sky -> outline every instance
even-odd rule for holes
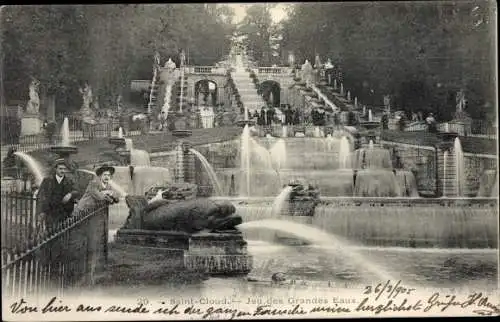
[[[249,4],[240,3],[236,4],[226,4],[227,6],[232,7],[235,11],[234,23],[239,23],[244,18],[245,14],[246,7],[250,5],[254,5],[256,3]],[[274,23],[280,22],[282,20],[286,17],[286,14],[284,9],[286,5],[285,3],[278,3],[274,8],[270,9],[272,17]],[[264,3],[261,4],[264,5]]]

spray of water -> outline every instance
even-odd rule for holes
[[[449,155],[448,151],[445,151],[443,155],[443,183],[442,181],[443,189],[443,197],[447,197],[448,193],[447,181],[448,171],[448,159]]]
[[[274,145],[273,145],[269,151],[272,160],[277,170],[281,169],[281,168],[285,167],[286,163],[287,160],[286,155],[287,154],[285,141],[282,139],[278,139]]]
[[[131,149],[130,152],[130,164],[133,166],[142,166],[147,167],[151,166],[150,157],[148,152],[144,150],[136,149]]]
[[[162,108],[162,112],[164,112],[163,121],[164,122],[166,123],[167,120],[170,107],[171,94],[172,90],[172,85],[169,81],[166,85],[164,103]]]
[[[245,180],[245,184],[240,186],[245,190],[240,192],[240,196],[250,196],[250,185],[251,187],[250,178],[250,132],[248,124],[244,127],[241,139],[241,155],[240,168]],[[246,119],[246,112],[245,117]]]
[[[458,137],[456,137],[454,143],[455,164],[456,170],[456,177],[457,195],[458,197],[463,196],[464,196],[465,177],[465,173],[464,156],[460,140]]]
[[[276,217],[282,214],[286,208],[288,204],[290,195],[292,191],[292,187],[290,186],[286,186],[275,199],[273,202],[271,209],[271,215],[272,217]]]
[[[341,141],[340,139],[339,156],[339,168],[342,169],[346,169],[350,168],[350,145],[348,140],[346,136],[342,136]]]
[[[15,152],[14,155],[23,161],[23,162],[27,167],[30,173],[34,176],[35,184],[38,186],[40,186],[44,176],[43,172],[43,168],[37,160],[36,160],[31,156],[23,152]]]
[[[368,111],[368,121],[372,122],[373,120],[372,110],[370,108]]]
[[[118,132],[118,138],[124,138],[124,135],[122,127],[119,127]]]
[[[69,121],[67,117],[66,116],[63,121],[62,127],[61,130],[61,145],[64,146],[69,146],[71,142],[70,141]]]
[[[217,196],[223,196],[224,194],[221,185],[213,168],[206,158],[198,151],[190,147],[189,151],[195,155],[200,161],[207,172],[208,175],[213,187],[214,187],[216,197]]]
[[[394,277],[387,273],[387,269],[384,269],[370,262],[356,251],[339,238],[313,226],[282,220],[271,220],[266,220],[252,221],[243,223],[238,226],[242,230],[255,228],[262,229],[270,229],[284,232],[290,234],[319,246],[325,247],[326,251],[337,254],[339,253],[359,267],[365,268],[381,280],[397,280]],[[334,246],[334,248],[329,247]]]

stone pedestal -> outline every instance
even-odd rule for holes
[[[154,248],[160,251],[169,251],[171,258],[165,259],[173,262],[172,268],[177,272],[183,271],[187,273],[192,272],[198,272],[213,275],[244,275],[249,273],[252,268],[253,263],[252,256],[247,253],[247,244],[244,240],[241,233],[207,233],[189,234],[178,232],[141,230],[133,229],[120,229],[117,233],[117,242],[122,244],[133,245],[139,248],[149,249]]]
[[[30,135],[36,135],[41,133],[42,131],[43,122],[38,115],[24,115],[21,120],[21,136]]]

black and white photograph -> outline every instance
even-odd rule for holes
[[[497,2],[490,0],[453,1],[245,2],[0,5],[1,233],[2,321],[27,321],[193,320],[428,317],[491,317],[500,315],[499,268]]]

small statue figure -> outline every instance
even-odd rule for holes
[[[161,63],[160,58],[160,54],[157,52],[155,52],[154,59],[155,68],[162,66],[159,64]]]
[[[320,69],[322,68],[322,64],[320,59],[319,54],[316,54],[315,58],[315,62],[314,67],[316,69]]]
[[[86,81],[83,89],[81,87],[79,90],[82,95],[83,102],[82,107],[82,111],[85,111],[90,109],[90,106],[93,100],[93,96],[91,87],[88,83]]]
[[[38,92],[40,83],[37,79],[33,78],[30,84],[29,89],[29,97],[30,99],[27,105],[26,112],[29,114],[38,114],[39,112],[40,101]]]
[[[308,60],[306,59],[304,64],[303,64],[301,69],[303,78],[306,82],[306,83],[308,87],[311,81],[312,81],[313,73],[313,68]]]
[[[182,67],[186,65],[186,56],[184,50],[182,50],[180,54],[180,67]]]
[[[290,66],[293,67],[295,64],[295,57],[293,53],[294,52],[290,52],[288,56],[288,61]]]
[[[384,104],[386,111],[390,112],[391,106],[391,99],[390,95],[384,95]]]
[[[91,86],[87,83],[89,82],[85,82],[84,89],[80,88],[79,90],[82,95],[83,102],[82,107],[80,111],[83,121],[88,124],[95,124],[94,115],[95,117],[94,112],[91,108],[90,106],[93,100],[93,96]]]
[[[466,106],[466,103],[465,94],[462,88],[456,95],[456,112],[463,112]]]
[[[164,67],[167,68],[168,71],[171,72],[176,69],[176,66],[175,61],[174,63],[170,57],[166,63],[165,63]]]
[[[92,99],[93,103],[93,109],[97,111],[100,109],[98,97],[96,96]]]
[[[121,94],[117,96],[116,105],[117,103],[117,109],[118,113],[121,113],[122,109],[122,96]]]
[[[334,68],[333,63],[332,65],[331,60],[329,57],[327,61],[324,66],[324,67],[326,70],[330,70]]]

